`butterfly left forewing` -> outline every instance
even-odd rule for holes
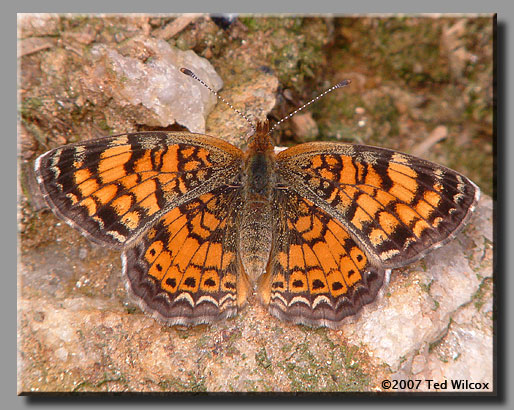
[[[242,151],[222,140],[204,135],[175,132],[148,132],[121,135],[68,145],[50,151],[37,158],[35,165],[35,174],[44,198],[54,213],[95,242],[115,248],[126,248],[135,241],[167,211],[212,189],[223,184],[237,174],[240,166]]]

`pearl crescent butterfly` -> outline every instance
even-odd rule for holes
[[[55,214],[94,242],[122,251],[123,273],[128,290],[142,310],[166,325],[196,325],[234,316],[254,292],[270,313],[281,319],[300,324],[337,328],[345,317],[355,314],[364,305],[374,300],[385,279],[388,270],[410,264],[453,238],[469,219],[480,195],[479,188],[466,177],[452,170],[416,157],[382,148],[331,142],[313,142],[298,145],[275,154],[267,123],[259,123],[245,152],[216,137],[185,132],[142,132],[108,137],[56,148],[40,156],[35,163],[36,177],[46,202]]]

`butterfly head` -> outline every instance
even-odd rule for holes
[[[256,123],[256,131],[251,136],[249,141],[248,146],[249,151],[254,152],[268,152],[273,151],[274,147],[270,134],[269,129],[270,129],[268,120]]]

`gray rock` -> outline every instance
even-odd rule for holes
[[[132,41],[141,43],[152,57],[145,63],[136,57],[125,56],[115,49],[105,45],[97,45],[92,48],[91,53],[97,64],[96,74],[100,76],[102,69],[111,69],[121,85],[115,89],[119,104],[142,105],[155,114],[156,123],[154,125],[165,127],[177,123],[186,127],[193,132],[203,133],[205,129],[205,118],[217,102],[215,95],[197,81],[180,72],[180,68],[184,67],[191,70],[213,89],[217,91],[222,87],[223,83],[208,60],[197,56],[192,50],[184,51],[171,47],[166,41],[153,38],[143,38]]]

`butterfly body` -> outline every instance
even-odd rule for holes
[[[269,258],[271,249],[273,232],[272,221],[273,216],[272,203],[276,188],[275,171],[276,164],[273,146],[265,128],[258,128],[246,151],[242,175],[242,186],[243,208],[239,218],[239,239],[241,255],[244,270],[247,274],[251,283],[255,286],[259,278],[265,271]]]
[[[123,272],[129,292],[144,311],[168,325],[209,323],[235,315],[253,292],[274,316],[294,323],[337,328],[345,317],[354,314],[365,304],[374,300],[384,281],[386,270],[413,262],[453,238],[469,219],[479,197],[479,189],[470,180],[454,171],[418,158],[381,148],[337,143],[307,143],[290,148],[275,155],[266,124],[259,124],[245,152],[217,138],[206,135],[174,132],[154,132],[121,135],[57,148],[39,157],[35,164],[36,176],[45,199],[54,213],[95,242],[122,250]]]

